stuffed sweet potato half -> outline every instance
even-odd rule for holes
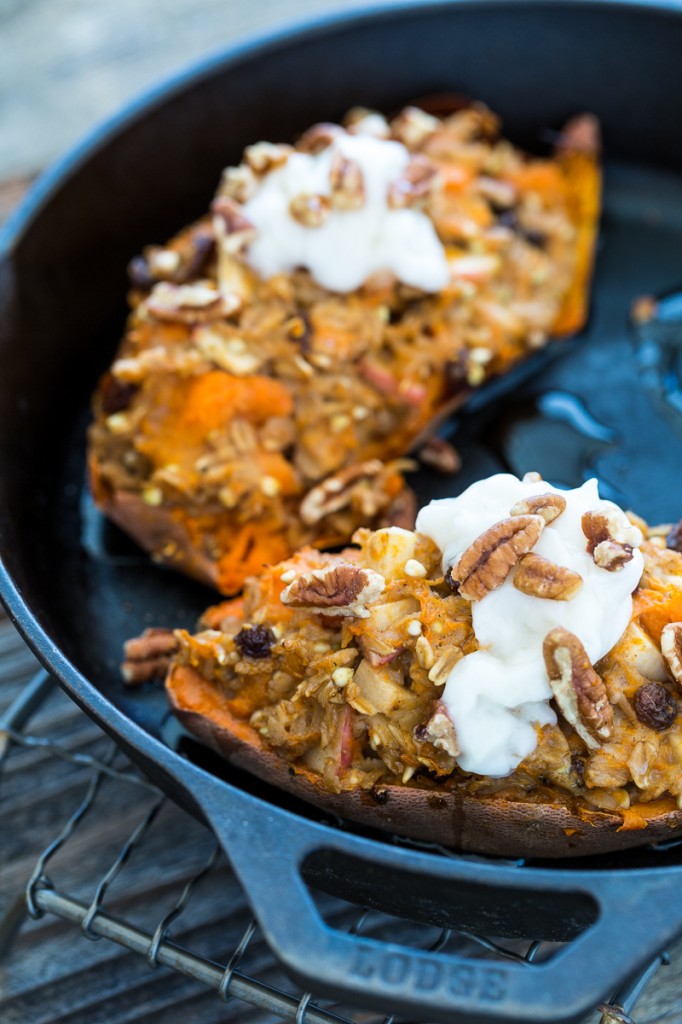
[[[593,117],[577,118],[565,128],[552,159],[529,158],[500,137],[497,120],[484,106],[471,106],[442,119],[409,107],[389,123],[377,113],[352,111],[344,125],[315,125],[293,146],[259,143],[246,149],[242,165],[228,169],[208,215],[163,246],[150,246],[131,263],[132,311],[119,353],[95,395],[88,459],[96,504],[158,559],[231,594],[238,592],[247,576],[307,545],[322,547],[348,542],[357,526],[409,525],[414,509],[399,460],[427,434],[430,426],[493,375],[501,374],[552,338],[575,332],[584,321],[599,205],[598,133]]]
[[[537,481],[500,515],[488,506],[464,530],[472,540],[455,556],[428,535],[394,528],[358,532],[358,546],[335,555],[306,549],[247,582],[244,597],[208,609],[197,633],[152,633],[130,643],[124,670],[130,682],[145,677],[172,655],[166,686],[171,705],[188,729],[232,762],[287,791],[349,819],[398,834],[485,853],[550,857],[603,852],[664,839],[682,827],[682,722],[677,703],[682,682],[682,553],[667,546],[664,534],[624,515],[584,487],[561,509],[562,494]],[[422,511],[418,525],[438,534]]]

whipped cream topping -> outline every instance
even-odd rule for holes
[[[246,260],[263,278],[304,266],[323,287],[338,292],[349,292],[359,287],[376,272],[390,271],[402,282],[429,292],[439,291],[448,283],[449,274],[445,251],[428,216],[417,208],[390,209],[387,202],[388,187],[400,177],[411,155],[402,143],[341,132],[326,149],[315,155],[293,152],[283,165],[271,171],[262,178],[255,195],[244,205],[244,216],[256,227],[258,234],[247,251]],[[319,227],[304,227],[291,216],[290,203],[301,195],[331,196],[330,173],[334,157],[339,153],[345,158],[356,162],[361,169],[365,194],[362,208],[354,210],[333,209],[327,221]]]
[[[566,510],[544,529],[532,551],[581,575],[584,583],[571,601],[543,599],[522,593],[513,586],[513,571],[502,585],[472,604],[473,628],[481,649],[459,660],[448,677],[442,698],[454,725],[461,753],[457,759],[460,767],[469,772],[491,776],[508,776],[537,746],[536,726],[555,723],[556,717],[549,703],[552,696],[543,659],[543,640],[558,625],[578,636],[593,664],[605,655],[623,635],[632,614],[632,593],[642,576],[643,560],[638,549],[621,570],[610,572],[596,565],[588,551],[580,520],[586,511],[622,512],[615,503],[599,498],[597,480],[591,479],[578,489],[562,491],[543,481],[522,481],[511,475],[499,474],[473,484],[457,498],[433,501],[419,512],[416,529],[433,539],[442,552],[444,571],[456,562],[460,554],[489,527],[508,517],[512,506],[521,499],[550,492],[564,495]]]

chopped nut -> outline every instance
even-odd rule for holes
[[[245,376],[255,373],[262,366],[262,357],[255,352],[247,350],[243,342],[239,347],[240,338],[226,338],[216,330],[206,326],[200,326],[193,332],[192,340],[204,358],[224,370],[237,376]]]
[[[476,539],[459,558],[456,564],[451,567],[448,585],[469,600],[479,600],[504,583],[512,569],[524,554],[528,553],[538,540],[545,524],[541,516],[535,515],[514,516],[496,523]]]
[[[510,182],[484,175],[479,175],[476,184],[479,194],[490,203],[497,212],[514,206],[518,197],[518,192],[515,186]]]
[[[420,621],[416,620],[412,620],[408,623],[407,630],[409,636],[415,637],[419,637],[422,632],[422,625]]]
[[[220,239],[223,246],[229,254],[238,254],[257,237],[256,227],[245,217],[239,204],[229,197],[225,196],[220,196],[213,201],[211,207],[215,232]]]
[[[660,682],[649,682],[639,687],[635,693],[633,700],[634,709],[638,719],[646,726],[656,731],[663,731],[671,727],[677,716],[677,704],[666,688]]]
[[[153,486],[147,486],[142,492],[142,498],[145,504],[151,507],[157,507],[163,504],[164,497],[163,492],[159,487]]]
[[[439,437],[430,437],[418,452],[418,457],[421,462],[445,474],[452,474],[458,472],[461,467],[461,459],[455,448],[447,441]]]
[[[244,151],[244,159],[247,165],[257,174],[265,174],[284,164],[293,150],[291,146],[284,144],[274,144],[266,141],[262,141],[247,147]]]
[[[338,136],[344,134],[343,129],[339,125],[332,123],[322,122],[313,125],[302,135],[298,141],[296,149],[302,152],[313,154],[317,154],[328,148]]]
[[[177,652],[179,644],[172,630],[159,627],[152,627],[145,630],[140,636],[127,641],[124,645],[124,661],[121,667],[122,676],[127,685],[136,685],[157,678],[163,678],[167,673],[172,656]]]
[[[306,608],[325,615],[365,618],[370,617],[367,605],[378,597],[384,589],[385,583],[384,577],[370,569],[364,569],[350,563],[339,562],[298,576],[281,594],[281,600],[285,605],[296,608]]]
[[[543,647],[543,654],[551,688],[557,703],[564,717],[591,750],[597,750],[601,742],[609,739],[612,731],[613,710],[609,700],[604,682],[594,670],[580,640],[574,634],[558,626],[546,636]]]
[[[333,513],[351,504],[353,487],[360,481],[378,476],[383,471],[383,464],[375,459],[349,467],[330,477],[309,491],[301,503],[299,510],[301,518],[306,525],[313,525]]]
[[[362,135],[382,139],[387,139],[391,132],[387,121],[379,112],[362,107],[354,107],[345,115],[343,123],[349,134]]]
[[[280,579],[283,583],[287,584],[293,581],[296,577],[296,571],[293,569],[289,569],[281,574]]]
[[[435,747],[444,751],[452,757],[457,757],[460,751],[457,741],[455,728],[445,705],[442,701],[437,701],[433,711],[423,730],[423,734]]]
[[[547,559],[534,553],[529,553],[520,558],[513,580],[514,587],[522,593],[544,599],[567,601],[573,598],[581,588],[583,581],[581,575],[566,567],[558,565]]]
[[[661,635],[661,651],[668,667],[675,681],[682,687],[682,622],[676,622],[674,623],[668,623],[663,629]]]
[[[178,269],[181,261],[179,253],[175,250],[165,249],[153,249],[148,252],[147,261],[150,271],[155,278],[161,278],[167,276],[172,276]]]
[[[236,167],[229,167],[224,170],[219,192],[219,196],[226,196],[240,203],[246,203],[255,193],[258,182],[253,170],[246,164],[241,164]]]
[[[587,541],[587,550],[593,557],[595,564],[608,571],[618,571],[633,558],[633,549],[642,543],[642,533],[637,527],[633,526],[620,510],[611,511],[587,511],[582,517],[582,529]]]
[[[200,280],[191,284],[179,285],[162,282],[155,285],[145,303],[147,311],[155,318],[161,320],[192,323],[229,316],[240,308],[241,303],[238,297],[220,292],[213,283],[207,280]]]
[[[329,197],[323,195],[302,193],[292,199],[289,205],[289,212],[292,218],[304,227],[313,229],[321,227],[328,219],[331,213],[332,205]]]
[[[243,657],[248,657],[259,660],[265,659],[270,657],[272,647],[275,642],[275,638],[271,629],[262,625],[255,625],[251,626],[245,626],[234,636],[234,643]]]
[[[260,491],[267,497],[272,498],[278,495],[281,490],[281,484],[275,477],[267,475],[260,480]]]
[[[537,495],[520,500],[513,505],[510,511],[511,516],[534,514],[542,516],[546,524],[553,522],[565,511],[566,501],[564,497],[550,492],[545,494]]]
[[[431,194],[439,179],[439,170],[427,157],[417,154],[412,156],[399,178],[392,182],[388,190],[388,206],[392,209],[401,209],[425,202]]]
[[[333,206],[342,210],[358,210],[364,205],[365,197],[364,177],[360,165],[354,160],[347,158],[341,153],[337,151],[334,155],[330,172],[330,182]]]
[[[422,145],[440,126],[439,119],[414,106],[406,106],[390,123],[390,129],[393,137],[404,144],[409,149],[415,149]]]
[[[542,481],[542,475],[536,471],[527,471],[522,478],[522,482],[527,483],[534,483]]]

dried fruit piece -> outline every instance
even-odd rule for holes
[[[329,175],[333,206],[342,210],[356,210],[364,206],[365,198],[364,177],[360,166],[356,161],[348,158],[338,151],[334,155]]]
[[[579,638],[562,627],[557,627],[546,636],[543,647],[543,654],[551,688],[557,703],[564,717],[591,750],[596,750],[601,742],[609,739],[612,731],[613,712],[603,680],[594,670]]]
[[[539,538],[545,523],[540,515],[514,516],[496,523],[476,539],[464,552],[451,568],[448,584],[451,588],[455,583],[460,594],[469,600],[480,600],[503,583],[522,556],[530,551]]]
[[[309,228],[317,228],[322,226],[329,218],[332,209],[330,197],[322,195],[303,193],[292,199],[289,205],[289,212],[293,219],[303,226]]]
[[[659,682],[650,682],[639,687],[634,696],[633,703],[637,717],[642,724],[656,731],[663,731],[669,728],[674,722],[677,715],[677,704],[666,688]]]
[[[668,623],[663,629],[661,635],[661,651],[668,667],[675,681],[682,687],[682,622]]]
[[[516,502],[510,510],[510,515],[515,516],[519,515],[536,514],[542,516],[546,524],[553,522],[565,511],[566,501],[564,496],[549,492],[542,494],[528,497]]]
[[[162,678],[166,675],[172,657],[180,647],[173,630],[161,627],[149,627],[140,636],[126,641],[124,645],[124,661],[121,667],[122,676],[126,685],[137,685],[155,678]]]
[[[633,526],[620,510],[604,511],[589,511],[583,514],[581,523],[583,532],[588,541],[587,550],[593,557],[595,564],[608,571],[618,571],[633,558],[633,549],[642,543],[642,533],[637,527]]]
[[[354,616],[360,618],[370,617],[366,606],[381,594],[385,585],[384,577],[370,569],[363,569],[351,563],[339,563],[299,575],[281,594],[281,599],[284,604],[295,608],[311,609],[324,615]]]
[[[262,625],[245,626],[234,636],[234,642],[242,656],[258,659],[265,659],[270,657],[271,649],[275,641],[275,637],[271,629]]]
[[[523,556],[520,560],[513,579],[513,584],[516,589],[528,595],[546,599],[567,601],[573,598],[581,588],[583,580],[580,574],[564,566],[558,565],[547,559],[532,552]]]
[[[682,519],[677,524],[673,525],[666,537],[666,544],[667,548],[679,552],[677,553],[682,553]]]

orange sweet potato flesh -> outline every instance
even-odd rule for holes
[[[563,804],[511,801],[493,797],[476,797],[447,782],[381,786],[378,795],[359,790],[331,793],[322,788],[313,772],[296,768],[292,775],[291,765],[264,746],[260,736],[247,722],[237,716],[236,709],[219,689],[189,666],[174,665],[165,683],[171,707],[182,723],[206,745],[238,767],[307,802],[366,827],[476,853],[517,857],[554,858],[585,856],[626,849],[665,839],[682,827],[682,814],[673,800],[665,798],[648,804],[636,804],[621,815],[579,808],[572,810]]]

